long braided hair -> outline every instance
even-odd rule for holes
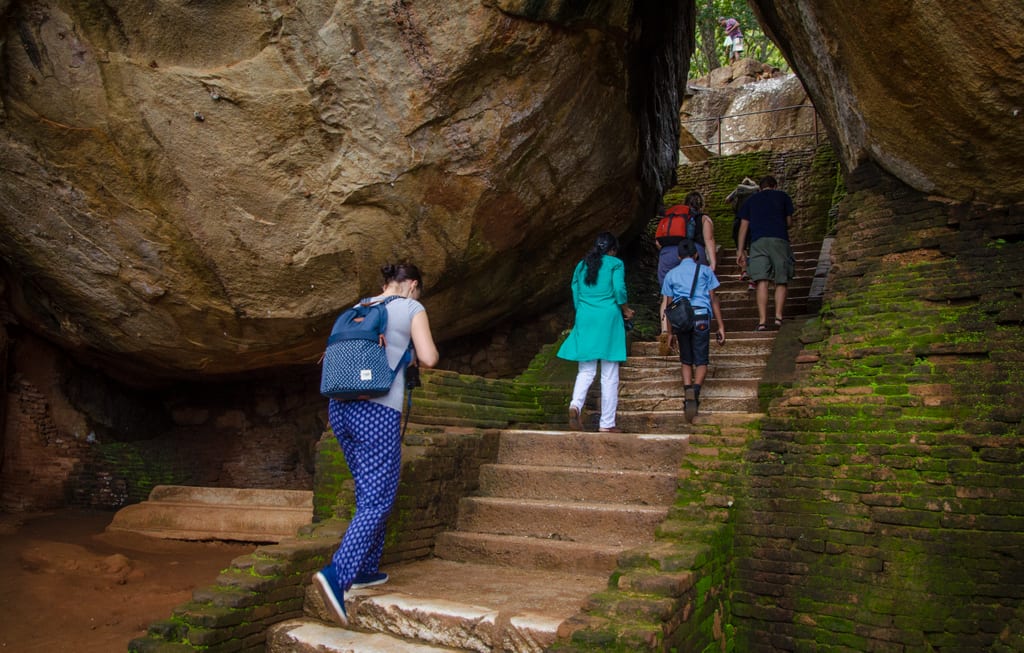
[[[613,250],[618,250],[619,245],[617,237],[613,234],[609,232],[600,232],[596,238],[594,246],[590,249],[584,258],[584,262],[586,266],[586,273],[584,279],[585,285],[592,286],[596,284],[598,274],[602,264],[604,255]]]

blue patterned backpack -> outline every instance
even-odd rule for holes
[[[411,349],[406,351],[397,368],[391,368],[387,360],[384,334],[386,330],[388,318],[387,304],[399,296],[391,296],[380,300],[365,299],[355,306],[342,312],[335,322],[324,353],[320,391],[323,396],[340,400],[358,400],[381,396],[388,393],[399,369],[408,364],[411,358]]]

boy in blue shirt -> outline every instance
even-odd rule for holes
[[[684,410],[687,420],[691,421],[697,414],[701,386],[706,376],[709,361],[710,321],[713,316],[717,323],[717,340],[720,347],[725,341],[725,329],[718,298],[714,290],[721,284],[711,269],[698,263],[698,251],[693,241],[685,240],[678,245],[679,264],[667,273],[663,282],[661,307],[662,333],[668,333],[670,325],[664,311],[673,300],[686,296],[693,307],[696,318],[693,332],[674,334],[678,340],[685,395]],[[698,275],[694,288],[694,274]],[[695,290],[690,294],[691,286]]]

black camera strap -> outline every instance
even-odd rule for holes
[[[412,406],[412,397],[414,388],[421,385],[419,370],[418,365],[414,365],[406,364],[404,377],[406,393],[406,405],[403,425],[400,436],[403,440],[408,426],[409,417]],[[408,348],[411,355],[411,360],[415,361],[415,351],[411,340]]]

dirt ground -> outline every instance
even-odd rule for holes
[[[103,532],[114,513],[58,512],[35,515],[0,514],[0,650],[22,653],[114,653],[127,651],[128,641],[143,634],[151,622],[168,617],[174,607],[190,599],[193,589],[211,584],[232,559],[255,550],[254,544],[214,542],[181,542],[120,533]]]

